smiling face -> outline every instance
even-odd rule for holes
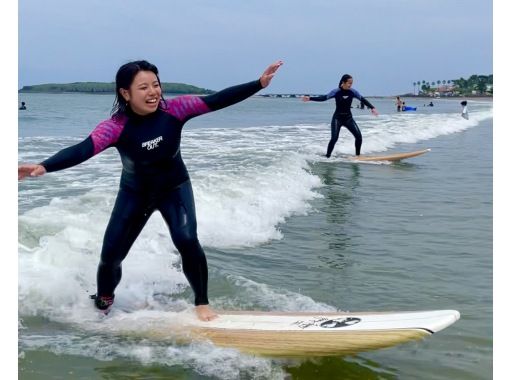
[[[162,91],[156,74],[151,71],[139,71],[135,76],[129,89],[119,89],[120,93],[126,102],[128,102],[132,111],[139,115],[146,115],[155,112],[158,108],[161,97]]]
[[[349,79],[341,84],[341,88],[345,90],[347,90],[351,88],[353,83],[353,79],[351,78],[350,78]]]

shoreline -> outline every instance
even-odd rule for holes
[[[458,98],[467,99],[488,99],[492,100],[494,96],[482,95],[464,95],[446,96],[438,97],[418,95],[368,95],[364,98],[387,99],[393,99],[398,96],[402,98],[428,99],[460,99]],[[300,98],[303,96],[317,96],[321,94],[305,94],[297,93],[295,94],[257,94],[252,96],[258,97],[271,98]]]

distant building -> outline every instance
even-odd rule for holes
[[[443,97],[452,96],[456,95],[455,86],[456,85],[442,85],[444,86],[439,86],[435,89],[434,94],[435,97]]]

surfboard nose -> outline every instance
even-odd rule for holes
[[[442,330],[451,325],[460,319],[460,312],[456,310],[442,310],[436,312],[437,314],[436,319],[435,317],[433,322],[431,319],[431,321],[429,329],[435,333]]]

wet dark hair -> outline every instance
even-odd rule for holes
[[[341,77],[338,87],[341,87],[342,84],[346,82],[350,79],[352,79],[352,76],[348,74],[345,74]]]
[[[135,76],[141,71],[151,71],[156,75],[159,85],[162,86],[158,74],[158,70],[156,66],[144,60],[139,60],[126,63],[119,68],[116,75],[116,95],[111,112],[111,115],[116,116],[125,114],[130,110],[129,105],[125,100],[120,93],[120,88],[128,90],[133,82]],[[160,99],[164,100],[162,94]]]

